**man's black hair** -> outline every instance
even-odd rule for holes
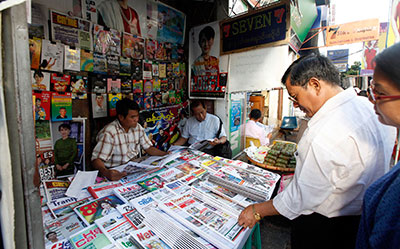
[[[57,235],[57,233],[53,231],[48,232],[46,235],[47,240],[48,239],[50,234],[54,234]]]
[[[200,31],[199,36],[199,45],[201,41],[201,38],[204,36],[207,40],[211,40],[210,39],[215,37],[215,33],[214,29],[210,26],[207,26],[205,27]]]
[[[254,119],[256,120],[260,118],[261,116],[261,111],[258,109],[253,109],[252,111],[251,109],[250,116],[249,115],[250,119]]]
[[[121,115],[125,118],[128,114],[130,109],[131,110],[135,110],[139,112],[140,110],[140,108],[138,104],[134,101],[130,99],[126,98],[119,100],[116,104],[116,109],[117,115]]]
[[[58,129],[60,132],[61,128],[62,128],[66,129],[71,130],[71,126],[67,123],[62,123],[64,124],[59,125]]]
[[[293,62],[286,71],[283,76],[281,80],[282,84],[286,85],[286,81],[290,76],[290,84],[294,86],[298,86],[305,87],[311,78],[314,77],[318,79],[318,80],[322,80],[332,85],[341,85],[340,80],[340,76],[339,72],[333,63],[327,57],[320,55],[311,54],[300,58]]]
[[[193,100],[192,100],[190,104],[190,107],[193,112],[193,108],[200,106],[200,105],[204,108],[206,108],[204,102],[202,100],[197,99]]]

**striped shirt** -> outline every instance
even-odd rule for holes
[[[139,123],[135,128],[131,127],[127,133],[123,127],[122,127],[118,119],[117,119],[104,127],[98,134],[96,138],[97,142],[92,154],[92,161],[96,159],[101,159],[107,168],[110,168],[122,165],[127,163],[138,155],[141,147],[146,150],[153,145],[148,138],[142,126]]]

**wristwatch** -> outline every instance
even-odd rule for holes
[[[252,206],[252,207],[254,218],[255,218],[257,222],[261,220],[262,218],[260,214],[256,212],[254,203]]]

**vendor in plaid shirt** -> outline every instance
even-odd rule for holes
[[[127,175],[111,168],[127,163],[138,155],[141,147],[150,155],[158,156],[162,156],[168,153],[153,147],[142,126],[138,124],[139,118],[139,111],[140,109],[136,102],[129,99],[122,99],[116,103],[117,119],[105,126],[99,133],[96,138],[97,142],[92,154],[92,163],[93,167],[110,180],[118,180]]]

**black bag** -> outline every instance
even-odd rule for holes
[[[213,153],[211,154],[214,156],[218,156],[230,159],[232,158],[232,154],[231,145],[229,141],[227,139],[226,142],[223,144],[219,144],[213,147],[212,150]],[[219,131],[218,129],[217,136],[215,137],[219,138],[223,124],[221,119],[219,117],[220,122]]]

